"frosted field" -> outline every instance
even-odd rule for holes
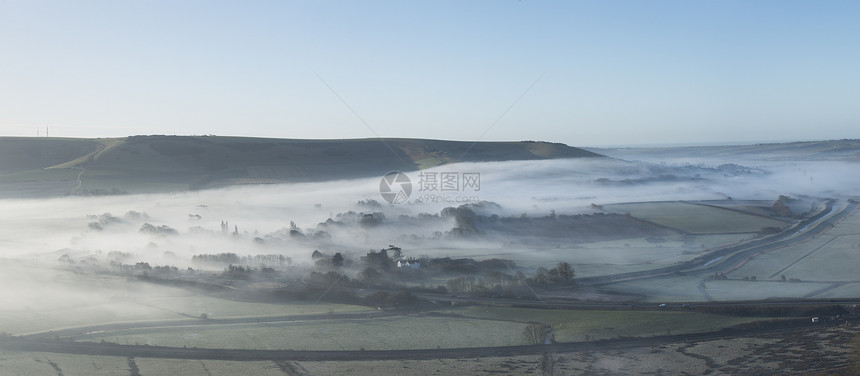
[[[736,211],[715,207],[682,202],[650,202],[648,203],[638,203],[606,205],[605,208],[612,212],[622,214],[629,213],[633,216],[651,221],[689,233],[700,234],[739,233],[754,233],[766,227],[784,228],[788,223],[774,219],[742,213]]]
[[[815,250],[826,245],[832,239],[829,237],[821,236],[810,240],[803,243],[783,248],[779,248],[763,254],[758,255],[736,271],[726,274],[732,278],[739,278],[755,276],[760,280],[764,280],[768,279],[779,280],[781,275],[785,274],[787,279],[797,277],[787,268],[794,263],[797,262]]]
[[[853,281],[860,280],[858,273],[858,266],[860,266],[860,248],[858,244],[860,240],[860,235],[845,235],[831,238],[829,242],[819,248],[813,249],[811,254],[785,270],[785,274],[806,281]]]
[[[71,337],[76,340],[183,347],[260,349],[325,350],[379,350],[523,345],[522,331],[527,323],[534,322],[551,325],[558,341],[577,341],[624,336],[647,336],[711,331],[739,324],[763,319],[726,316],[684,311],[594,310],[562,310],[473,306],[439,311],[446,313],[454,313],[462,317],[429,317],[413,316],[378,318],[366,320],[319,320],[253,324],[241,324],[206,327],[182,327],[118,330]]]
[[[789,278],[797,278],[803,281],[817,281],[848,282],[860,280],[857,273],[860,262],[860,217],[855,213],[828,231],[806,242],[788,247],[774,250],[766,254],[757,256],[741,268],[728,276],[738,278],[755,275],[759,279],[779,280],[782,274]]]
[[[182,347],[257,349],[328,350],[372,350],[446,348],[523,345],[522,332],[526,323],[505,322],[477,319],[441,317],[420,317],[408,316],[379,318],[368,320],[321,320],[255,324],[222,325],[215,327],[180,327],[114,331],[75,337],[76,340],[105,341],[122,344],[141,344]]]
[[[735,317],[684,311],[662,311],[614,310],[610,311],[596,310],[559,310],[501,307],[469,307],[455,312],[465,316],[501,320],[514,320],[522,322],[533,321],[552,325],[556,340],[561,342],[611,338],[622,336],[644,336],[665,335],[668,331],[673,334],[690,333],[710,331],[757,320],[762,318]]]
[[[143,358],[134,358],[103,356],[93,356],[32,352],[1,352],[0,357],[0,375],[54,375],[77,376],[111,376],[131,374],[131,365],[136,366],[140,375],[230,376],[240,375],[283,376],[284,372],[272,361],[252,361],[246,362],[207,360],[186,360]]]
[[[690,272],[687,276],[675,275],[621,282],[605,285],[608,290],[647,295],[652,302],[671,301],[678,302],[707,300],[708,295],[712,300],[751,300],[773,298],[848,298],[860,296],[860,278],[857,273],[860,262],[860,217],[856,212],[831,228],[807,241],[782,248],[777,248],[756,256],[734,271],[726,274],[729,280],[712,280],[712,274]],[[799,282],[781,281],[782,274],[788,279],[797,278]],[[753,277],[757,281],[743,281]]]
[[[807,296],[814,292],[830,287],[832,283],[800,282],[802,283],[767,281],[718,280],[706,280],[707,276],[679,276],[675,275],[621,282],[605,285],[607,289],[634,294],[642,294],[648,296],[647,301],[656,303],[669,302],[694,302],[707,300],[706,291],[714,301],[741,300],[755,300],[773,298],[793,297],[798,298]]]
[[[71,355],[47,353],[7,353],[0,353],[0,375],[38,375],[99,376],[130,375],[132,365],[136,367],[140,375],[232,376],[240,375],[281,376],[287,374],[308,375],[347,375],[398,376],[413,374],[417,375],[438,373],[445,374],[489,375],[508,374],[527,374],[540,375],[540,356],[527,356],[496,358],[464,359],[365,361],[310,362],[234,361],[137,358]]]
[[[719,280],[715,281],[706,281],[705,286],[706,290],[714,300],[720,301],[733,300],[756,300],[772,298],[799,298],[806,297],[812,293],[830,286],[828,283],[817,283],[811,282],[801,283],[766,281]]]
[[[204,313],[213,318],[256,316],[280,316],[313,314],[370,312],[370,308],[352,305],[304,302],[287,304],[239,302],[195,294],[183,289],[131,281],[121,277],[92,274],[82,275],[63,270],[46,270],[34,269],[29,273],[24,264],[6,262],[1,268],[0,280],[8,287],[0,291],[0,298],[6,302],[14,301],[19,304],[8,304],[0,306],[0,330],[12,334],[23,334],[67,328],[111,323],[162,320],[186,320]]]

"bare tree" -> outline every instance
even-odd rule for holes
[[[522,335],[524,341],[528,344],[543,344],[545,340],[546,336],[546,330],[544,325],[537,323],[529,323],[524,329]]]
[[[559,276],[562,281],[568,281],[573,280],[575,274],[574,270],[570,264],[566,262],[559,262],[556,267]]]
[[[344,258],[342,254],[338,252],[332,257],[331,264],[335,267],[339,267],[343,266],[344,262]]]

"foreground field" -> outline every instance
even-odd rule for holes
[[[854,215],[849,217],[830,230],[807,242],[790,247],[783,248],[758,256],[730,275],[741,276],[755,275],[762,279],[781,280],[783,275],[787,278],[795,278],[805,281],[839,282],[858,281],[856,264],[860,263],[860,216]]]
[[[180,347],[259,349],[273,350],[282,349],[305,350],[378,350],[473,347],[486,346],[506,346],[522,344],[522,333],[525,323],[510,323],[500,326],[497,321],[476,319],[440,317],[406,317],[377,318],[370,320],[324,320],[281,322],[276,323],[228,325],[208,327],[175,327],[164,329],[158,328],[97,333],[74,338],[79,340],[105,341],[123,344],[141,344]]]
[[[617,349],[584,348],[573,352],[547,353],[543,355],[420,360],[393,360],[295,361],[286,359],[271,361],[236,361],[73,355],[42,352],[0,352],[0,374],[114,375],[118,374],[145,375],[180,374],[208,376],[213,375],[330,375],[339,374],[362,375],[445,374],[493,375],[498,374],[542,375],[697,374],[765,375],[778,374],[817,375],[852,375],[856,365],[856,352],[850,344],[858,338],[857,328],[849,325],[829,326],[811,326],[784,332],[762,333],[728,338],[639,345]]]
[[[389,350],[508,346],[528,344],[522,336],[526,324],[535,322],[552,326],[556,341],[564,342],[623,337],[644,337],[658,335],[704,332],[764,319],[734,317],[683,311],[660,311],[616,310],[611,311],[535,309],[488,306],[476,306],[447,310],[443,318],[436,315],[415,315],[346,320],[308,320],[239,324],[110,330],[69,337],[74,340],[179,347],[256,349],[267,350]]]
[[[763,320],[762,318],[725,316],[693,312],[678,311],[600,310],[564,310],[497,307],[471,307],[457,312],[468,317],[521,322],[537,322],[552,326],[555,339],[560,342],[581,341],[591,339],[646,336],[703,332],[716,330],[744,323]]]
[[[318,302],[265,303],[243,302],[198,294],[182,289],[139,282],[116,276],[94,275],[81,276],[62,270],[54,270],[44,276],[28,274],[14,263],[8,263],[1,270],[5,272],[1,278],[9,283],[39,283],[42,288],[36,290],[8,289],[0,292],[0,297],[7,299],[24,299],[21,305],[0,307],[0,331],[15,335],[54,331],[67,328],[127,322],[174,321],[199,320],[202,314],[212,318],[263,317],[375,312],[372,308],[352,305]]]

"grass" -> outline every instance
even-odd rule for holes
[[[847,221],[840,224],[833,230],[825,234],[805,242],[782,248],[758,256],[736,271],[730,274],[731,277],[738,278],[756,276],[758,280],[768,279],[779,281],[784,274],[788,278],[797,278],[803,281],[855,281],[857,277],[856,266],[860,261],[860,234],[854,235],[832,235],[844,230],[854,225]]]
[[[592,339],[612,338],[622,336],[647,336],[689,333],[710,331],[762,319],[726,316],[684,311],[591,310],[564,310],[499,307],[469,307],[455,312],[470,317],[517,322],[537,322],[553,326],[556,340],[561,342],[586,340],[586,336]]]
[[[101,145],[94,140],[82,139],[48,138],[16,137],[0,137],[0,173],[16,172],[43,169],[70,161],[89,154],[97,150]]]
[[[400,316],[395,317],[355,320],[323,320],[252,324],[159,328],[107,332],[76,337],[77,340],[105,341],[123,344],[144,344],[183,347],[262,349],[326,350],[372,350],[450,348],[518,345],[523,344],[521,336],[525,323],[500,324],[494,320],[462,318]]]
[[[748,233],[755,233],[766,227],[774,227],[781,228],[785,227],[787,223],[778,220],[739,212],[726,209],[683,202],[647,202],[645,203],[635,203],[606,205],[605,208],[613,212],[621,214],[629,213],[634,217],[643,219],[693,234]]]
[[[431,157],[432,158],[426,158],[419,160],[415,161],[419,169],[425,169],[441,165],[443,163],[442,162],[439,158],[435,158]]]
[[[172,375],[195,376],[212,376],[243,375],[266,376],[284,376],[285,374],[274,362],[268,361],[227,361],[205,360],[163,359],[137,358],[135,360],[141,375]]]
[[[528,322],[538,322],[552,325],[557,341],[576,341],[627,336],[647,336],[701,332],[710,331],[762,319],[726,316],[684,311],[570,310],[537,309],[502,307],[467,307],[453,310],[464,317],[402,316],[372,319],[295,321],[258,324],[241,324],[117,330],[74,337],[75,340],[105,341],[123,344],[143,344],[182,347],[258,349],[329,350],[372,350],[450,348],[523,345],[522,332]]]
[[[284,304],[240,302],[198,295],[193,296],[141,299],[137,299],[137,302],[148,307],[166,311],[179,312],[196,317],[205,312],[210,318],[256,317],[265,316],[290,316],[335,313],[352,313],[375,312],[375,310],[367,307],[332,303],[315,303],[301,302]]]
[[[73,181],[77,179],[77,177],[81,170],[68,168],[52,168],[50,169],[42,169],[23,171],[0,175],[0,181],[7,182],[27,182],[50,181]]]
[[[0,174],[45,169],[86,168],[79,191],[120,191],[134,193],[172,192],[249,183],[305,182],[380,176],[391,171],[409,171],[436,166],[446,160],[452,162],[522,160],[554,158],[595,157],[600,155],[559,144],[504,142],[465,142],[411,139],[299,140],[229,137],[161,136],[136,136],[116,139],[0,138]],[[55,196],[57,190],[52,190],[45,196]],[[57,181],[53,176],[43,175],[51,178],[44,181]]]
[[[860,243],[860,235],[846,235],[835,237],[827,237],[833,240],[816,248],[809,247],[804,256],[809,255],[783,272],[787,277],[798,278],[804,281],[852,281],[857,280],[857,265],[860,265],[860,254],[858,247]]]
[[[100,145],[94,151],[90,153],[60,164],[48,167],[46,168],[48,169],[79,168],[81,164],[86,162],[91,159],[95,160],[99,159],[102,155],[119,146],[124,142],[124,139],[110,138],[106,139],[95,139],[94,141]]]
[[[772,298],[803,297],[817,290],[830,286],[830,283],[826,283],[804,282],[798,283],[775,281],[753,281],[731,280],[723,280],[719,281],[707,281],[707,290],[714,299],[723,301],[732,300],[758,300]]]

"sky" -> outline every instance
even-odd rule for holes
[[[860,1],[506,1],[97,1],[0,0],[0,136],[44,136],[46,126],[52,137],[120,137],[139,134],[219,135],[288,138],[347,138],[406,137],[461,140],[544,140],[578,146],[701,144],[860,138]]]

